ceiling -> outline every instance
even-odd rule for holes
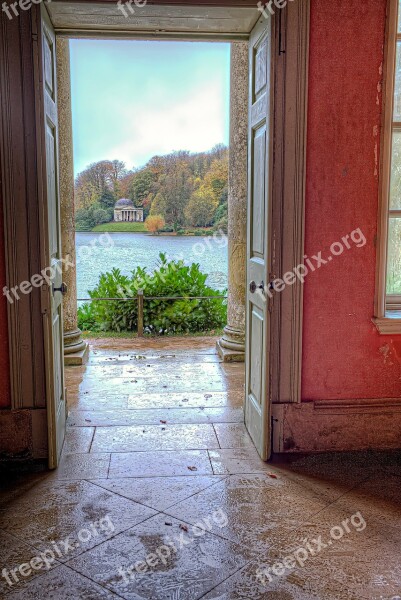
[[[178,38],[236,40],[247,39],[251,30],[260,16],[256,4],[239,6],[229,6],[157,5],[149,3],[140,7],[131,2],[133,14],[123,0],[120,6],[124,8],[126,17],[116,2],[82,2],[54,0],[45,5],[57,33],[71,37],[126,37],[151,38],[157,37]]]

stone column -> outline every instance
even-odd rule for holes
[[[76,272],[74,189],[73,150],[71,98],[69,39],[57,38],[57,57],[58,114],[59,130],[59,184],[60,188],[62,252],[66,267],[63,271],[63,280],[68,289],[63,301],[64,323],[64,356],[66,365],[82,365],[87,360],[88,352],[88,344],[82,340],[82,333],[78,327],[77,320],[77,295]],[[71,263],[75,266],[69,267]]]
[[[248,141],[248,75],[249,71],[248,62],[248,42],[233,42],[231,46],[230,138],[229,171],[228,217],[228,322],[222,338],[217,342],[218,353],[225,362],[235,361],[240,362],[244,361],[245,356],[246,272],[247,203],[247,163]]]

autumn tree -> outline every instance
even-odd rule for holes
[[[161,229],[165,226],[165,222],[164,218],[160,215],[149,215],[145,221],[145,226],[146,230],[153,234],[155,233],[159,233]]]
[[[205,186],[201,186],[199,189],[194,191],[188,204],[186,207],[185,212],[186,219],[189,225],[197,227],[205,227],[211,225],[217,208],[218,204],[211,189]]]
[[[217,202],[220,203],[224,192],[228,186],[228,155],[220,159],[214,160],[204,178],[204,185],[211,189]]]
[[[151,193],[154,180],[153,176],[149,169],[143,169],[137,172],[132,179],[129,191],[129,196],[133,202],[136,207],[143,207],[146,200]]]

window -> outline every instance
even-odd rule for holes
[[[401,333],[401,0],[389,0],[389,6],[387,32],[383,141],[382,158],[382,186],[380,219],[378,229],[378,259],[377,282],[376,314],[375,323],[381,333]]]
[[[401,9],[398,16],[398,22],[395,58],[395,76],[393,75],[394,96],[392,120],[391,143],[391,166],[389,192],[388,223],[388,238],[386,284],[386,309],[401,309]]]

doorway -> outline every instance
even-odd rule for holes
[[[247,191],[246,179],[247,181],[246,165],[246,150],[248,134],[247,131],[247,105],[248,101],[247,96],[248,84],[249,60],[251,60],[251,85],[253,85],[254,69],[260,69],[261,64],[265,64],[264,72],[266,76],[264,81],[258,81],[258,96],[261,89],[266,94],[270,88],[270,58],[269,49],[271,42],[271,28],[270,21],[261,18],[259,27],[255,39],[255,47],[258,46],[258,52],[248,51],[248,44],[242,44],[240,51],[244,59],[243,73],[237,68],[235,75],[232,71],[232,89],[234,89],[233,103],[237,112],[235,120],[235,125],[232,129],[231,136],[238,144],[240,134],[244,132],[243,150],[244,160],[241,166],[239,159],[239,152],[235,148],[235,168],[232,167],[232,175],[241,168],[245,171],[240,174],[239,180],[246,181],[241,198],[238,188],[235,189],[235,193],[231,194],[231,198],[234,196],[237,202],[241,203],[242,207],[243,253],[242,255],[245,260],[246,236]],[[264,403],[264,395],[267,388],[265,379],[268,368],[265,364],[267,356],[262,349],[268,336],[268,326],[267,319],[263,326],[264,330],[263,335],[258,337],[255,336],[250,347],[254,348],[254,353],[258,352],[261,356],[257,360],[259,367],[254,368],[248,380],[251,391],[247,398],[252,398],[259,407],[258,414],[253,411],[245,411],[254,428],[258,418],[266,422],[269,420],[265,411],[267,410],[267,403]],[[268,191],[270,184],[270,175],[267,174],[270,168],[268,158],[267,161],[261,159],[258,163],[256,176],[260,178],[266,178],[266,185],[263,189],[262,193],[258,195],[258,205],[252,208],[255,214],[255,222],[263,222],[264,218],[269,212],[267,205],[270,197]],[[82,197],[86,202],[88,184],[94,180],[102,178],[106,180],[107,174],[104,173],[103,167],[110,166],[113,171],[113,166],[122,167],[122,162],[118,160],[93,164],[90,173],[84,173],[80,175],[78,179],[80,186],[77,196]],[[245,282],[245,264],[237,262],[237,265],[231,265],[232,271],[236,268],[235,276],[236,282],[230,277],[229,304],[232,302],[231,298],[236,296],[237,303],[239,294],[235,288],[240,287],[240,291],[244,294]],[[261,455],[264,453],[264,457],[267,458],[269,445],[266,440],[269,434],[266,429],[260,425],[251,431],[254,437],[258,436],[257,441]],[[238,325],[238,330],[242,326],[245,330],[245,318],[243,323],[229,323],[225,331],[225,335],[222,339],[221,346],[228,345],[230,340],[227,343],[228,332],[234,329],[233,325]],[[218,166],[220,161],[220,172],[225,159],[224,148],[218,148],[217,152],[222,156],[217,160],[212,161],[212,166],[211,170],[219,171]],[[150,210],[150,217],[152,214],[154,204],[161,204],[159,197],[166,197],[166,193],[161,185],[161,191],[156,190]],[[102,308],[100,312],[98,308],[104,300],[95,298],[96,302],[91,303],[90,308],[95,307],[92,313],[101,312],[104,315],[106,311]],[[265,134],[264,139],[265,148],[264,153],[264,157],[270,156],[270,136]],[[194,207],[191,211],[193,214],[203,200],[200,193],[196,197],[196,191],[190,202],[195,199]],[[259,314],[268,314],[266,302],[264,301],[263,294],[260,294],[261,302],[261,310]],[[266,123],[270,122],[270,102],[264,101],[266,117]],[[182,153],[176,153],[172,156],[173,162],[182,161],[186,158]],[[239,99],[235,92],[237,86],[241,87],[245,90],[245,94]],[[213,304],[208,305],[208,319],[211,324],[213,315]],[[236,239],[233,241],[229,241],[230,247],[239,248],[241,240]],[[232,65],[236,66],[236,62],[238,54],[238,46],[235,46],[233,60]],[[266,253],[269,243],[269,235],[263,235]],[[202,182],[198,183],[200,192],[207,188]],[[242,311],[245,317],[245,298],[240,298],[243,305]],[[238,81],[238,74],[245,75],[245,81]],[[108,189],[102,194],[110,196],[112,190]],[[102,297],[108,296],[107,291],[96,295]],[[83,175],[89,175],[91,178],[83,182]],[[239,122],[239,116],[244,115],[244,123]],[[251,153],[249,161],[253,164],[255,159]],[[218,184],[218,179],[215,175],[212,183],[216,186],[216,181]],[[128,208],[128,204],[124,207],[123,214],[127,214]],[[84,210],[80,206],[78,210],[80,217]],[[120,185],[121,181],[116,178],[114,182],[116,185]],[[90,314],[87,306],[83,308],[86,311],[85,316]],[[210,390],[208,385],[205,390],[207,397]],[[115,206],[120,202],[128,202],[128,199],[124,200],[118,200]],[[233,369],[234,365],[229,364],[226,368]],[[141,301],[142,303],[147,300],[145,295]],[[238,207],[231,207],[231,211],[236,208],[238,214]],[[241,111],[239,108],[240,100],[242,102]],[[250,196],[253,198],[254,194],[252,189]],[[66,103],[62,102],[60,106],[64,107]],[[207,172],[205,176],[205,182],[209,174]],[[243,338],[245,337],[245,331],[242,332]],[[186,315],[188,321],[191,315]],[[179,192],[174,195],[180,197]],[[250,355],[250,363],[252,364],[252,358]],[[138,303],[138,316],[139,314],[139,301]],[[263,43],[266,38],[268,43]],[[166,177],[164,172],[161,177]],[[237,272],[242,271],[242,276]],[[233,215],[231,214],[231,220],[233,221]],[[114,296],[119,295],[115,291]],[[264,441],[260,440],[263,435]],[[251,144],[252,151],[253,153],[253,145]],[[256,66],[256,61],[260,62]],[[156,159],[152,159],[154,164]],[[142,210],[144,208],[136,206]],[[266,268],[262,266],[262,271]],[[143,325],[140,330],[143,331]],[[262,447],[265,449],[261,452]],[[133,197],[133,201],[137,200]],[[170,301],[174,298],[169,298]]]

